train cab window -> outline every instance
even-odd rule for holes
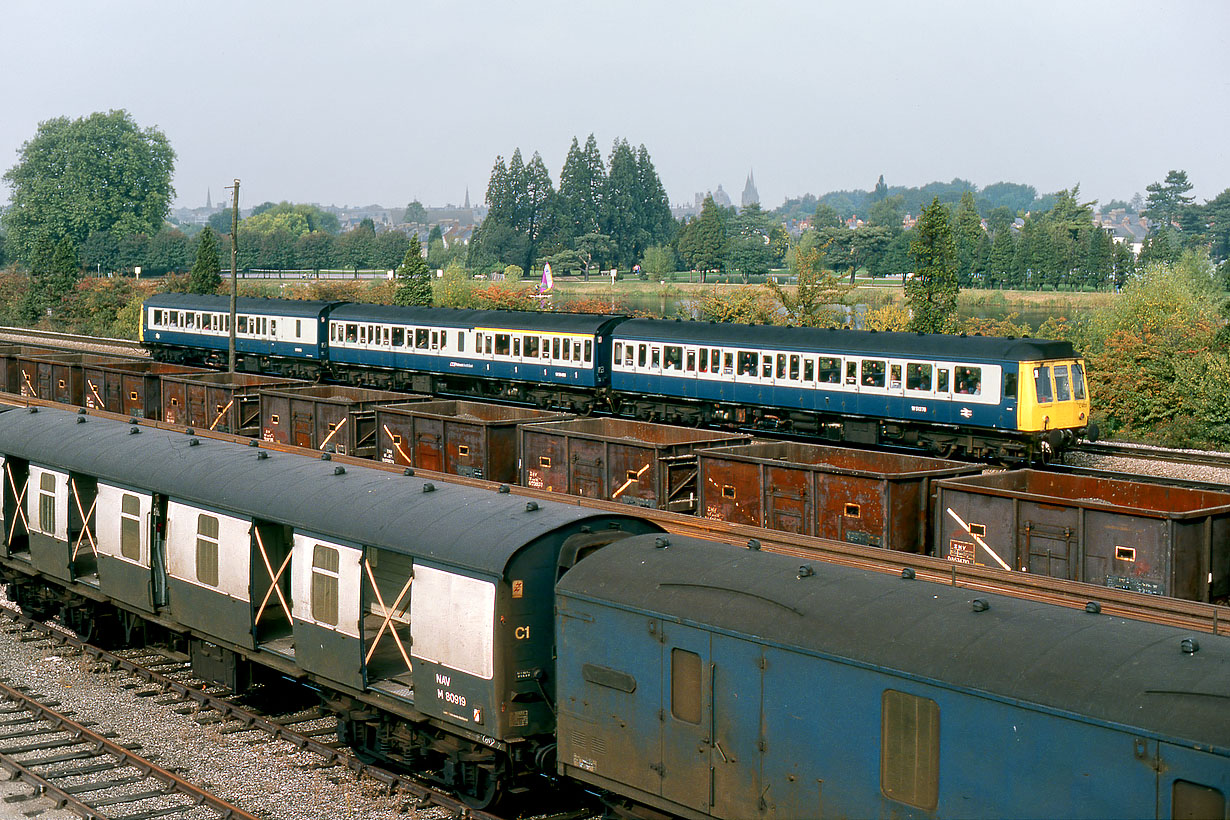
[[[405,342],[405,333],[404,329],[400,327],[392,328],[391,340],[392,338],[392,346],[396,348],[403,347]]]
[[[1083,400],[1086,398],[1083,371],[1081,364],[1077,363],[1072,363],[1072,372],[1073,394],[1076,400]]]
[[[203,584],[217,587],[218,580],[219,523],[217,517],[201,513],[198,518],[198,529],[196,551],[196,578]]]
[[[861,365],[861,385],[867,387],[884,388],[886,379],[885,368],[885,362],[882,360],[862,360]]]
[[[777,354],[776,359],[776,379],[785,379],[786,375],[786,354]]]
[[[140,561],[140,523],[141,519],[140,500],[136,495],[126,493],[121,496],[120,525],[120,553],[123,558],[133,561]]]
[[[50,473],[43,473],[40,479],[39,510],[39,532],[50,535],[55,533],[56,513],[56,485],[55,476]]]
[[[511,351],[509,334],[495,334],[495,355],[508,356]]]
[[[593,355],[593,341],[587,338],[584,343],[584,361],[591,364]]]
[[[932,365],[920,363],[907,363],[906,368],[906,389],[913,390],[930,391],[932,388]]]
[[[659,347],[655,346],[651,348],[651,369],[656,370],[660,368],[661,350]]]
[[[702,717],[702,662],[698,654],[674,647],[671,653],[671,712],[673,717],[681,721],[692,724],[700,724]]]
[[[1004,375],[1004,381],[1003,394],[1005,398],[1015,398],[1017,393],[1017,374],[1014,372],[1006,372]]]
[[[313,552],[313,559],[310,596],[312,618],[317,622],[336,626],[338,622],[339,599],[338,595],[339,581],[339,550],[316,543]]]
[[[1045,366],[1034,368],[1033,374],[1034,376],[1037,399],[1039,403],[1048,403],[1053,401],[1053,396],[1050,375],[1050,368]]]
[[[675,370],[680,370],[682,366],[682,348],[679,346],[666,346],[663,348],[664,354],[664,369]]]
[[[1067,401],[1071,400],[1071,393],[1069,377],[1069,370],[1067,365],[1057,365],[1054,369],[1055,397],[1056,401]]]
[[[687,372],[696,372],[696,351],[692,350],[688,350],[686,353],[686,363],[685,368]]]
[[[900,389],[902,384],[902,368],[900,364],[891,364],[889,367],[889,387],[893,389]]]
[[[888,798],[929,811],[935,809],[938,801],[940,712],[938,704],[930,699],[892,690],[885,690],[882,696],[881,754],[880,776],[882,793]]]
[[[640,344],[638,347],[638,355],[637,357],[638,367],[645,367],[647,363],[647,344]]]
[[[699,352],[699,371],[703,373],[708,372],[709,350],[702,348]],[[716,358],[715,363],[716,365]]]
[[[803,358],[803,380],[807,382],[813,382],[815,379],[815,363],[813,359],[809,357]]]
[[[764,355],[762,358],[762,378],[772,378],[772,356],[768,355]]]
[[[800,371],[799,366],[799,356],[792,354],[789,359],[789,378],[796,381],[798,380]]]
[[[755,376],[758,356],[755,352],[741,351],[739,352],[738,375],[748,375]]]
[[[858,365],[856,361],[851,360],[846,362],[846,372],[845,381],[847,385],[857,385],[857,371]]]
[[[1226,801],[1223,792],[1215,788],[1188,781],[1176,779],[1172,786],[1172,805],[1171,816],[1174,820],[1202,818],[1222,818],[1226,816]]]

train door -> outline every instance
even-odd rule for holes
[[[682,625],[664,624],[663,662],[665,675],[662,711],[662,797],[706,814],[710,806],[713,781],[711,754],[713,747],[713,667],[710,661],[710,633]]]
[[[253,610],[253,624],[255,644],[259,645],[289,638],[292,632],[293,618],[291,558],[293,545],[293,532],[290,527],[265,521],[257,520],[252,528],[252,565],[250,573],[250,599]]]
[[[97,481],[90,477],[70,473],[69,484],[70,497],[69,518],[70,567],[72,579],[98,586],[98,553],[96,529]]]
[[[766,469],[767,505],[767,520],[765,524],[772,529],[801,534],[813,534],[814,515],[809,489],[811,473],[796,469],[782,470],[770,466]]]
[[[422,469],[440,472],[444,472],[443,435],[443,421],[436,419],[417,418],[414,422],[415,426],[414,443],[414,460],[415,466]]]
[[[2,508],[4,532],[4,555],[23,555],[29,558],[29,533],[25,507],[25,497],[28,491],[28,462],[20,459],[0,458],[0,466],[3,472]]]
[[[150,549],[151,595],[153,606],[157,608],[166,607],[169,602],[167,550],[166,545],[166,535],[168,516],[167,507],[168,501],[166,496],[155,494],[152,500],[152,506],[150,514],[150,523],[151,545]]]
[[[291,443],[298,447],[313,448],[313,417],[310,408],[306,410],[301,410],[296,401],[289,401],[291,408]]]
[[[712,640],[712,669],[713,725],[711,763],[713,775],[712,814],[722,817],[758,817],[764,812],[760,746],[763,738],[764,691],[763,684],[765,664],[762,648],[754,643],[714,633]]]
[[[1073,551],[1078,539],[1077,529],[1060,522],[1041,522],[1026,520],[1018,533],[1024,549],[1024,555],[1029,572],[1050,577],[1071,579]]]
[[[572,494],[584,497],[606,499],[606,464],[603,457],[606,450],[605,442],[592,442],[573,438],[570,442],[571,459]],[[627,492],[629,486],[624,486],[622,491]],[[611,500],[620,500],[617,495]]]

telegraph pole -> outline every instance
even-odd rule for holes
[[[237,313],[237,236],[239,205],[240,180],[234,178],[232,208],[231,245],[231,281],[229,307],[228,371],[234,374],[236,367],[236,335]]]

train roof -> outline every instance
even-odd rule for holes
[[[1011,339],[1000,337],[867,331],[857,330],[642,319],[633,319],[619,325],[615,334],[616,338],[687,344],[784,348],[813,351],[834,351],[843,353],[954,359],[986,359],[1028,361],[1074,357],[1074,349],[1069,342],[1030,338]]]
[[[612,323],[625,318],[618,315],[551,312],[459,309],[348,303],[333,309],[331,318],[341,321],[369,321],[424,326],[467,328],[503,329],[536,332],[566,332],[595,334],[602,333]]]
[[[248,298],[237,298],[237,311],[248,314],[300,317],[317,317],[328,308],[339,303],[333,301]],[[225,296],[182,293],[159,293],[145,299],[145,307],[149,307],[185,310],[229,311],[229,297]]]
[[[45,408],[33,413],[23,408],[0,412],[0,453],[60,470],[92,476],[106,482],[161,493],[178,500],[244,516],[252,516],[346,542],[378,547],[491,576],[501,576],[509,560],[526,545],[559,528],[585,518],[613,518],[568,504],[538,500],[536,510],[528,510],[525,497],[347,464],[343,474],[334,474],[338,464],[298,454],[272,452],[227,441],[196,437],[179,432]]]
[[[800,572],[801,559],[672,535],[665,548],[656,548],[654,536],[626,538],[585,558],[560,580],[560,594],[703,626],[860,665],[895,670],[907,676],[1064,712],[1230,750],[1230,713],[1226,683],[1230,678],[1230,639],[1040,603],[831,564],[812,562],[813,576]],[[1190,655],[1181,650],[1182,638],[1196,637],[1200,650]],[[986,611],[974,611],[975,597],[990,603]]]

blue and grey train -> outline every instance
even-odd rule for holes
[[[427,393],[507,400],[586,413],[598,410],[643,419],[701,426],[739,426],[783,429],[837,441],[921,447],[948,455],[964,454],[1022,460],[1059,452],[1081,436],[1095,437],[1083,361],[1068,342],[636,319],[615,315],[393,307],[348,303],[242,299],[237,308],[236,349],[241,369]],[[141,337],[155,357],[169,361],[222,363],[227,349],[228,303],[223,297],[165,293],[145,301]]]
[[[756,818],[1137,817],[1230,819],[1230,638],[988,594],[898,575],[818,563],[661,532],[628,508],[595,509],[404,474],[390,468],[255,448],[219,438],[51,409],[0,410],[0,582],[23,608],[117,645],[155,638],[189,653],[196,675],[240,690],[266,672],[311,683],[337,715],[347,743],[373,757],[411,767],[461,792],[477,806],[559,777],[601,795],[616,817]]]

